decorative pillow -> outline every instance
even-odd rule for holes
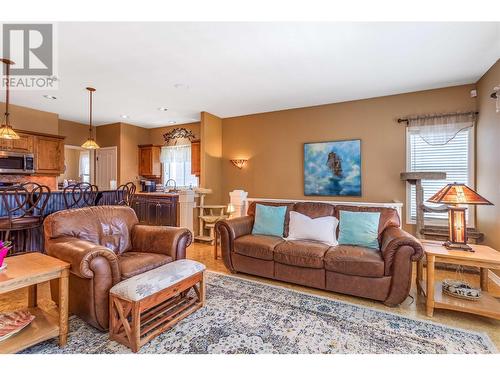
[[[290,211],[289,230],[289,236],[285,239],[290,240],[311,240],[321,242],[335,247],[338,243],[336,239],[336,230],[338,223],[338,218],[331,216],[320,217],[314,219],[295,211]]]
[[[285,217],[287,209],[287,206],[269,206],[258,204],[256,204],[254,226],[253,224],[252,234],[270,235],[272,236],[283,237]]]
[[[363,212],[343,211],[341,210],[339,214],[339,244],[348,245],[357,245],[375,249],[379,249],[378,234],[378,229],[380,217],[380,212]]]

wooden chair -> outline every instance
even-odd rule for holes
[[[66,209],[74,208],[78,208],[97,205],[98,201],[98,196],[99,192],[97,186],[86,182],[82,182],[76,184],[67,186],[63,190],[63,196]]]
[[[136,185],[132,182],[127,182],[127,183],[119,186],[116,191],[116,200],[118,205],[125,205],[131,207],[133,202],[134,197],[136,190]]]
[[[0,230],[4,241],[8,241],[12,232],[24,231],[24,234],[22,250],[27,250],[29,235],[31,230],[41,228],[45,215],[45,209],[50,198],[51,192],[49,187],[32,182],[25,183],[1,189],[0,192],[4,208],[5,216],[0,217]],[[19,248],[19,241],[14,244]]]

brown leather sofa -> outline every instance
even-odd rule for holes
[[[423,254],[422,244],[408,233],[399,228],[400,220],[396,210],[387,208],[352,206],[336,206],[331,204],[310,202],[286,203],[252,202],[249,206],[247,216],[220,221],[215,225],[221,240],[222,258],[227,268],[233,273],[240,272],[326,290],[382,301],[387,305],[394,306],[404,301],[407,297],[411,286],[412,262],[421,258]],[[287,241],[279,237],[252,234],[256,203],[277,206],[287,206],[287,210],[284,229],[284,237],[288,236],[289,211],[293,210],[313,218],[328,216],[339,216],[339,210],[380,212],[379,231],[380,251],[356,246],[337,245],[333,247],[313,241]]]
[[[133,209],[123,206],[97,206],[60,211],[49,215],[44,221],[45,246],[47,254],[70,263],[69,298],[70,311],[100,330],[108,330],[109,305],[108,298],[110,288],[120,281],[176,260],[185,258],[186,248],[192,242],[192,235],[188,229],[175,227],[139,225],[137,217]],[[57,288],[53,285],[52,292],[57,293]]]

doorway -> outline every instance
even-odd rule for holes
[[[116,183],[117,179],[117,149],[116,145],[111,147],[103,147],[96,150],[96,184],[100,190],[111,190],[111,185],[110,181],[114,180]],[[117,187],[113,187],[114,190]]]

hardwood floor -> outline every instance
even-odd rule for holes
[[[414,299],[409,298],[399,306],[394,308],[386,307],[381,303],[373,301],[315,289],[243,274],[236,274],[235,276],[281,286],[338,300],[392,313],[398,314],[412,318],[430,321],[463,329],[483,332],[487,333],[494,344],[500,349],[500,321],[492,319],[469,314],[443,310],[435,310],[433,318],[428,318],[425,313],[425,299],[421,296],[416,298],[416,289],[414,281],[410,294]],[[213,256],[213,246],[196,243],[188,248],[187,257],[204,263],[209,270],[226,274],[230,274],[225,267],[221,259],[215,260]],[[22,290],[0,295],[0,311],[11,310],[27,306],[27,290]],[[51,307],[53,303],[50,299],[49,285],[47,283],[39,285],[39,305]],[[454,278],[454,272],[437,270],[435,279]],[[466,274],[465,277],[472,285],[479,286],[479,276]],[[500,298],[500,287],[490,280],[490,292]]]

